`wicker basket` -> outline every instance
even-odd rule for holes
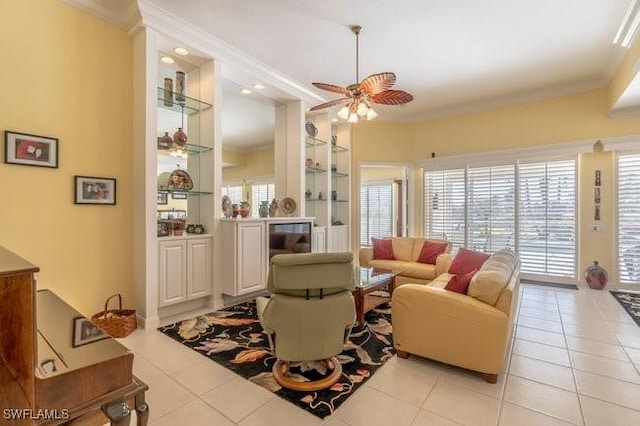
[[[114,294],[107,299],[105,303],[105,310],[92,316],[91,321],[106,332],[111,336],[117,338],[122,338],[127,336],[137,328],[136,315],[136,310],[122,309],[122,296],[119,294]],[[109,301],[117,295],[119,302],[119,308],[109,310],[108,307]]]

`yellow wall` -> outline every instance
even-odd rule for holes
[[[501,150],[584,140],[595,140],[603,138],[640,134],[640,117],[613,120],[608,116],[610,87],[586,92],[462,115],[413,123],[363,122],[353,126],[353,163],[354,167],[361,161],[380,161],[417,162],[435,152],[437,157]],[[603,267],[613,273],[615,267],[615,254],[613,188],[613,155],[609,153],[581,155],[579,160],[578,227],[578,275],[594,260],[599,260]],[[593,171],[600,168],[603,177],[601,223],[604,227],[604,232],[593,232]],[[417,214],[412,227],[417,235],[421,232],[421,216]],[[415,189],[416,202],[420,201],[419,188]],[[416,172],[416,182],[418,188],[420,177]],[[354,189],[353,193],[357,199],[358,191]]]
[[[270,176],[274,176],[274,148],[273,146],[266,148],[256,149],[244,152],[232,151],[223,151],[223,162],[239,166],[224,169],[222,175],[223,181],[230,180],[236,180],[254,177]]]
[[[41,271],[37,276],[39,288],[50,288],[84,314],[89,315],[102,309],[106,297],[117,292],[122,293],[127,305],[132,305],[132,261],[131,182],[132,43],[125,31],[58,1],[44,0],[24,0],[0,3],[0,50],[2,54],[2,95],[0,99],[0,129],[59,138],[59,169],[0,164],[3,206],[0,210],[0,243],[40,267]],[[73,205],[73,178],[74,174],[117,178],[117,206]]]

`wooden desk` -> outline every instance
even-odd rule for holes
[[[126,405],[126,400],[133,400],[138,416],[138,425],[145,425],[148,418],[148,409],[143,393],[149,388],[132,375],[133,354],[111,337],[100,339],[91,337],[78,339],[79,326],[86,325],[81,315],[49,290],[35,291],[35,282],[33,274],[40,269],[0,246],[0,352],[0,419],[14,425],[59,425],[74,419],[80,419],[97,410],[102,410],[110,420],[112,425],[121,426],[129,423],[130,408]]]

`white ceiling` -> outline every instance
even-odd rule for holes
[[[377,72],[390,71],[397,73],[396,88],[413,93],[415,100],[404,107],[379,107],[381,120],[414,120],[569,93],[604,86],[610,79],[626,51],[612,42],[631,0],[548,0],[526,1],[502,0],[406,0],[393,2],[381,0],[272,0],[263,2],[246,0],[149,0],[154,4],[237,48],[328,99],[336,97],[313,88],[311,82],[324,82],[345,86],[355,82],[355,39],[348,26],[359,23],[363,28],[360,38],[360,79]]]

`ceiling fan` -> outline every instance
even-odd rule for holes
[[[310,112],[338,105],[344,105],[338,112],[338,116],[351,122],[357,122],[359,117],[366,117],[368,121],[373,119],[379,114],[371,107],[371,103],[387,105],[401,105],[413,101],[413,95],[400,90],[390,90],[397,80],[393,72],[384,72],[367,76],[362,82],[349,85],[345,88],[335,85],[315,82],[311,84],[318,88],[346,96],[345,97],[320,104],[310,108]],[[362,26],[350,26],[356,37],[356,81],[359,81],[359,36]]]

